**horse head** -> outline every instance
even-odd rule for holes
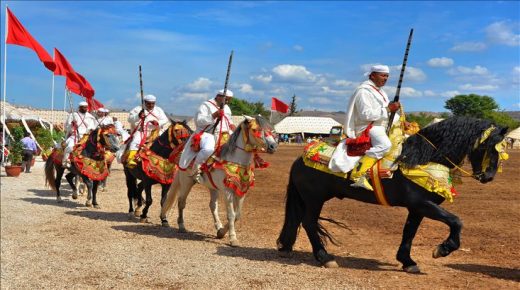
[[[486,183],[492,181],[495,175],[499,170],[500,162],[508,159],[508,155],[505,151],[506,144],[505,137],[508,127],[502,128],[492,125],[483,132],[480,138],[476,141],[468,155],[468,157],[471,163],[473,173],[473,177],[482,183]]]
[[[106,149],[114,153],[118,151],[119,149],[119,143],[118,134],[114,125],[110,123],[110,125],[102,125],[98,131],[98,142]]]
[[[168,137],[169,135],[170,144],[174,144],[176,146],[183,144],[187,141],[193,132],[193,131],[187,124],[186,120],[179,122],[171,120],[171,125],[168,130]]]
[[[245,116],[245,120],[240,125],[243,132],[243,137],[246,151],[257,152],[261,152],[274,153],[276,150],[278,145],[275,139],[275,137],[272,131],[272,126],[269,122],[259,115],[253,119],[253,117]]]

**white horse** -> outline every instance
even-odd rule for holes
[[[226,172],[226,168],[237,169],[254,179],[253,168],[254,168],[253,159],[254,153],[260,152],[275,153],[277,144],[271,131],[272,127],[265,119],[260,116],[254,118],[246,116],[245,120],[240,124],[227,142],[223,145],[219,157],[213,156],[215,163],[206,170],[203,170],[202,179],[202,184],[209,189],[211,197],[209,206],[214,220],[214,225],[219,239],[223,238],[228,230],[231,247],[239,245],[235,230],[235,222],[239,220],[245,195],[250,183],[237,184],[237,176],[230,175]],[[178,197],[178,220],[179,232],[186,232],[183,213],[188,195],[195,182],[193,178],[189,176],[189,170],[178,170],[162,207],[161,216],[162,225],[168,228],[167,214]],[[228,223],[223,227],[218,214],[218,193],[223,195],[226,203]],[[240,175],[243,179],[245,174]]]

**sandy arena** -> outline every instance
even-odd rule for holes
[[[43,161],[39,160],[31,174],[22,174],[19,178],[5,177],[3,170],[1,181],[1,289],[106,289],[249,289],[253,288],[274,289],[520,289],[520,150],[510,150],[510,159],[504,163],[504,170],[493,182],[483,185],[470,178],[464,178],[464,184],[457,188],[459,195],[453,204],[444,204],[445,208],[459,216],[464,224],[461,249],[444,258],[432,259],[432,249],[448,236],[448,228],[443,224],[430,220],[423,221],[413,245],[412,256],[422,269],[422,275],[404,274],[395,258],[407,212],[405,208],[388,208],[347,200],[333,200],[327,203],[321,215],[346,223],[351,231],[329,224],[324,224],[342,244],[338,246],[328,244],[328,251],[335,255],[340,268],[324,269],[314,260],[308,240],[303,230],[299,234],[292,258],[280,257],[274,245],[283,222],[285,190],[290,165],[302,151],[302,146],[281,145],[277,153],[263,156],[271,165],[267,170],[257,171],[256,185],[249,193],[245,202],[243,218],[237,225],[237,233],[241,248],[228,247],[228,238],[217,239],[208,205],[209,197],[206,189],[197,185],[189,196],[185,216],[188,233],[178,234],[176,222],[177,213],[174,209],[168,217],[172,228],[160,227],[160,187],[154,187],[154,201],[150,213],[150,223],[140,223],[134,218],[129,218],[124,175],[120,164],[115,165],[106,190],[97,196],[101,209],[85,208],[85,195],[73,201],[69,186],[63,183],[64,203],[57,203],[55,194],[44,186]],[[224,207],[220,202],[221,219],[225,220]]]

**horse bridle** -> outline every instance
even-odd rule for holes
[[[245,134],[243,134],[244,148],[236,147],[247,152],[251,152],[255,153],[260,152],[265,152],[267,145],[267,141],[266,136],[272,136],[272,133],[261,128],[255,120],[250,120],[247,128],[244,127],[246,123],[242,123],[242,130],[244,130]],[[252,130],[253,138],[257,144],[252,144],[250,136],[249,136]],[[259,142],[262,145],[258,145]]]

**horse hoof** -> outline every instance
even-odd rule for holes
[[[92,203],[89,201],[88,201],[85,203],[86,207],[92,207]]]
[[[102,208],[97,204],[93,205],[94,208],[98,209]]]
[[[150,223],[148,218],[141,218],[140,221],[140,223]]]
[[[404,272],[412,274],[416,274],[420,273],[420,270],[418,266],[416,265],[410,265],[412,266],[403,267]]]
[[[181,227],[183,228],[179,227],[178,232],[181,233],[187,233],[187,230],[183,227]]]
[[[280,257],[284,258],[288,258],[292,257],[293,252],[291,251],[279,250],[279,252],[278,252]]]
[[[161,223],[161,226],[164,227],[170,227],[170,226],[167,220],[163,220]]]
[[[441,246],[437,246],[433,251],[432,253],[432,257],[435,259],[442,257],[443,257],[442,253],[441,252]]]
[[[78,197],[78,195],[75,191],[72,195],[72,199],[77,199]]]
[[[134,214],[135,217],[140,217],[142,213],[141,211],[135,211]]]
[[[62,203],[63,201],[61,197],[59,196],[57,196],[57,201],[58,203]]]
[[[326,262],[324,265],[325,268],[338,268],[339,266],[335,260],[331,260],[331,261]]]
[[[220,239],[224,238],[226,234],[226,230],[225,232],[224,228],[221,228],[217,230],[217,238]]]
[[[230,246],[233,247],[238,247],[240,245],[238,241],[239,240],[234,239],[236,240],[230,240]]]

